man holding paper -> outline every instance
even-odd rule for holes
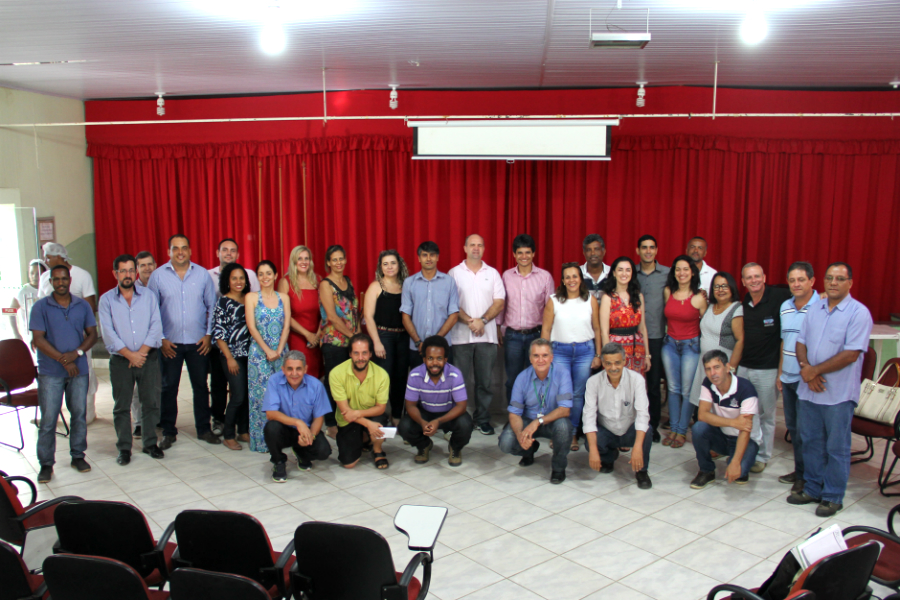
[[[298,460],[298,468],[303,471],[311,470],[313,460],[325,460],[331,453],[331,448],[322,430],[325,415],[332,411],[323,385],[316,377],[306,377],[307,366],[305,356],[302,352],[294,350],[286,353],[281,373],[276,373],[269,378],[262,406],[268,419],[263,432],[273,465],[273,482],[282,483],[286,480],[286,456],[281,450],[290,445]]]

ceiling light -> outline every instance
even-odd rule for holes
[[[260,42],[263,52],[270,55],[275,55],[279,54],[285,49],[286,43],[286,38],[284,30],[280,23],[273,22],[269,22],[262,27],[260,35]]]
[[[745,17],[740,27],[740,35],[744,42],[751,45],[761,42],[766,36],[768,28],[764,13],[758,10],[752,10],[747,12]]]
[[[391,85],[391,91],[389,95],[389,105],[390,109],[394,110],[398,108],[398,100],[397,85]]]
[[[651,35],[649,32],[643,33],[619,32],[598,32],[591,34],[590,48],[597,48],[643,49],[651,40]]]
[[[157,116],[165,116],[165,102],[163,98],[164,93],[157,93],[158,97],[157,104]]]
[[[890,85],[895,89],[896,89],[900,88],[900,81],[893,81],[888,84]]]
[[[636,107],[644,107],[646,102],[645,98],[646,94],[644,87],[648,82],[636,82],[639,87],[637,94]]]

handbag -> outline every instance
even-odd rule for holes
[[[859,403],[854,411],[854,415],[862,418],[892,426],[894,425],[900,408],[900,366],[895,363],[884,369],[876,382],[869,379],[864,380],[861,385]],[[897,372],[897,383],[893,386],[882,385],[880,382],[889,371],[892,366]]]

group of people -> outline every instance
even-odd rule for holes
[[[765,469],[773,454],[777,392],[781,391],[794,450],[795,470],[779,479],[793,488],[788,503],[820,503],[817,513],[826,517],[840,510],[849,474],[850,422],[858,398],[861,367],[873,321],[867,309],[851,297],[852,269],[840,261],[827,267],[823,294],[815,292],[813,266],[801,261],[788,267],[788,289],[767,285],[763,266],[750,262],[739,273],[747,295],[740,299],[735,278],[706,264],[707,241],[696,236],[668,268],[658,263],[656,238],[645,234],[636,243],[637,262],[624,255],[605,265],[606,246],[600,234],[587,235],[582,244],[585,263],[563,263],[558,280],[534,264],[536,245],[531,235],[517,235],[511,247],[516,266],[501,273],[484,262],[485,240],[475,233],[464,240],[465,260],[445,273],[438,270],[440,250],[433,241],[424,242],[416,249],[420,270],[412,275],[396,250],[381,252],[362,305],[346,271],[347,254],[341,245],[329,246],[324,257],[326,277],[318,278],[309,247],[294,247],[284,276],[266,259],[251,272],[240,264],[238,243],[229,237],[217,246],[218,267],[208,270],[192,262],[189,239],[178,233],[169,239],[169,261],[158,268],[149,252],[118,256],[113,264],[118,286],[102,296],[98,307],[104,342],[109,351],[120,465],[130,463],[133,436],[142,437],[143,452],[160,459],[177,440],[177,394],[184,363],[193,389],[194,426],[199,440],[271,454],[274,481],[286,481],[286,447],[291,447],[304,471],[332,453],[326,435],[335,438],[339,463],[351,469],[370,451],[377,469],[390,467],[382,440],[395,432],[416,449],[415,463],[427,463],[439,430],[448,441],[448,464],[458,466],[473,431],[491,436],[492,374],[501,349],[505,364],[508,420],[498,439],[500,450],[521,457],[520,466],[533,465],[541,437],[551,439],[551,483],[565,481],[568,454],[586,444],[591,469],[610,474],[619,455],[626,453],[640,489],[653,487],[647,469],[653,442],[676,449],[686,444],[689,429],[700,469],[690,486],[701,489],[716,478],[714,459],[726,456],[726,480],[741,484]],[[33,304],[29,325],[38,354],[43,420],[38,444],[42,483],[52,478],[55,420],[64,394],[72,416],[72,465],[86,471],[83,399],[87,392],[88,352],[98,336],[91,304],[74,293],[75,267],[48,261],[51,292]],[[661,434],[662,377],[666,378],[669,420],[665,439]]]

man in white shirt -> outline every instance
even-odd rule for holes
[[[694,262],[699,271],[700,281],[700,288],[706,292],[708,298],[712,298],[712,281],[714,276],[717,271],[706,263],[704,259],[707,253],[707,243],[704,238],[697,236],[690,239],[686,249],[686,253]]]
[[[34,350],[32,346],[32,336],[29,326],[29,319],[31,308],[38,298],[38,289],[41,274],[48,269],[46,265],[41,259],[34,259],[29,262],[28,281],[11,301],[11,308],[17,309],[15,314],[10,316],[10,322],[13,338],[25,341],[34,356]]]
[[[581,267],[585,282],[590,292],[598,301],[602,292],[602,287],[603,283],[610,271],[610,266],[603,262],[606,253],[605,240],[598,234],[588,234],[583,241],[583,253],[586,261]]]
[[[459,296],[459,319],[450,332],[454,353],[454,365],[462,372],[467,390],[467,396],[474,405],[475,428],[484,435],[494,435],[494,430],[490,423],[490,407],[492,400],[491,384],[493,369],[498,353],[498,326],[494,320],[504,308],[506,294],[500,273],[482,261],[485,247],[484,240],[480,235],[472,234],[466,238],[464,247],[467,259],[449,271],[449,275],[456,283]]]

